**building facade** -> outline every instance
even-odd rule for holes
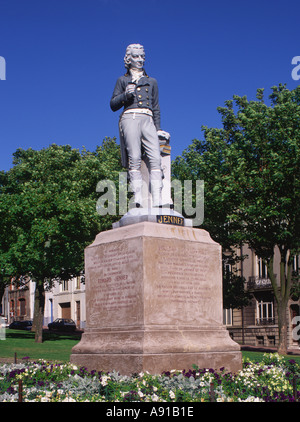
[[[16,320],[19,321],[32,320],[33,316],[34,304],[35,282],[34,284],[30,279],[24,278],[20,280],[12,279],[10,285],[5,289],[4,294],[2,300],[2,314],[7,318],[8,324]]]
[[[85,295],[85,285],[81,276],[79,276],[60,283],[55,283],[51,291],[46,292],[45,298],[45,302],[44,325],[47,326],[47,324],[58,318],[72,319],[76,324],[77,329],[84,329],[86,320]]]
[[[245,260],[241,261],[235,269],[245,280],[245,289],[253,295],[249,305],[241,309],[223,309],[223,321],[230,333],[233,340],[240,344],[258,346],[277,347],[279,338],[277,310],[277,306],[270,280],[268,276],[266,267],[250,248],[243,246],[242,250],[238,251],[239,254],[248,256]],[[74,320],[78,329],[84,330],[86,321],[85,286],[82,276],[60,283],[55,283],[51,291],[46,291],[45,300],[44,326],[58,318],[66,318]],[[34,311],[34,301],[35,283],[30,280],[26,280],[22,283],[16,283],[12,280],[11,286],[7,287],[2,299],[2,314],[6,317],[9,323],[15,320],[32,320]],[[288,348],[294,348],[299,347],[299,341],[295,336],[295,325],[300,319],[300,299],[292,297],[289,301],[287,309],[288,332],[287,336]],[[275,251],[274,271],[279,281],[280,261],[279,251]],[[294,263],[294,271],[299,271],[300,260],[298,256]]]
[[[57,318],[62,318],[73,319],[78,329],[84,329],[85,325],[85,284],[80,276],[61,283],[56,282],[51,290],[45,292],[45,303],[44,320],[43,325],[46,326]],[[31,280],[27,280],[23,283],[17,283],[12,280],[11,284],[5,290],[2,300],[2,314],[7,318],[8,324],[14,321],[18,321],[33,320],[34,308],[35,283]]]
[[[247,256],[245,260],[240,263],[236,269],[241,276],[245,278],[245,289],[252,294],[252,298],[249,305],[241,309],[230,309],[224,310],[224,323],[229,331],[232,338],[240,344],[258,346],[277,347],[279,342],[278,318],[277,313],[277,305],[270,279],[269,279],[266,266],[262,260],[255,255],[254,251],[243,245],[243,250],[238,252]],[[300,314],[300,302],[298,297],[290,298],[287,309],[287,320],[288,324],[287,343],[289,348],[298,348],[300,344],[294,331],[296,321]],[[280,263],[280,258],[279,251],[275,249],[274,270],[279,285]],[[299,256],[295,259],[293,271],[299,271]]]

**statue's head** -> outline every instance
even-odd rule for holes
[[[130,44],[127,48],[125,53],[124,62],[125,66],[127,69],[131,68],[142,69],[144,65],[145,59],[145,53],[144,48],[142,45],[138,44]]]

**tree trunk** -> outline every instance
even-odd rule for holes
[[[35,288],[34,305],[34,310],[32,326],[31,331],[34,332],[36,331],[36,327],[38,311],[39,303],[37,296],[38,296],[38,290],[36,286]],[[37,287],[37,282],[36,285]]]
[[[292,256],[287,248],[279,247],[281,257],[280,268],[280,284],[278,287],[274,271],[273,264],[274,260],[274,256],[267,262],[268,272],[269,277],[271,281],[273,288],[278,310],[278,321],[279,339],[278,350],[277,350],[279,354],[287,354],[287,332],[288,328],[287,313],[288,302],[290,295],[291,286],[292,264]]]
[[[2,299],[5,291],[6,286],[2,280],[0,280],[0,304],[2,303]]]
[[[33,329],[35,332],[35,342],[40,343],[44,342],[43,341],[43,322],[44,314],[45,298],[45,294],[44,287],[43,283],[38,283],[37,281],[36,286],[35,293],[35,297],[34,314]]]
[[[278,305],[278,322],[279,336],[278,353],[286,355],[287,353],[287,319],[286,315],[287,305],[286,301],[281,301],[281,303],[277,303]]]

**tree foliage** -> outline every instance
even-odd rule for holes
[[[64,280],[80,274],[84,267],[84,248],[93,241],[98,232],[111,228],[114,217],[108,216],[100,217],[96,211],[96,186],[99,180],[105,179],[116,180],[121,169],[119,148],[114,139],[106,138],[101,146],[97,147],[96,152],[90,152],[84,149],[82,152],[67,145],[63,146],[52,145],[39,151],[18,149],[14,155],[14,166],[7,172],[1,172],[0,199],[0,216],[2,223],[0,231],[0,266],[3,279],[28,275],[36,284],[37,305],[43,313],[44,286],[51,287],[54,280]]]
[[[263,89],[258,89],[256,101],[250,101],[245,97],[234,96],[232,100],[226,101],[225,106],[217,108],[222,117],[223,128],[219,129],[203,127],[204,141],[194,140],[191,146],[174,163],[173,169],[175,177],[184,178],[202,178],[205,184],[205,217],[203,226],[225,248],[246,243],[266,262],[278,307],[280,339],[279,350],[286,351],[286,309],[291,287],[292,263],[294,256],[299,253],[300,241],[299,231],[300,175],[300,87],[290,91],[283,85],[272,87],[272,92],[266,105]],[[276,247],[280,251],[281,267],[277,283],[274,271],[274,251]]]

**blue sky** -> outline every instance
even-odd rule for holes
[[[53,143],[70,145],[80,149],[84,146],[89,150],[94,150],[106,136],[119,138],[118,129],[119,112],[111,112],[109,103],[116,80],[124,71],[123,59],[126,47],[129,43],[140,43],[144,45],[146,53],[145,67],[149,75],[157,78],[159,86],[162,129],[171,133],[172,155],[173,159],[189,146],[194,138],[204,138],[200,126],[221,127],[221,118],[216,108],[235,95],[245,95],[250,99],[255,99],[257,88],[264,88],[267,95],[271,93],[271,86],[286,82],[288,89],[294,89],[300,82],[292,79],[292,57],[300,56],[299,31],[300,0],[254,0],[250,1],[230,0],[225,1],[179,0],[59,0],[0,0],[0,54],[6,61],[6,80],[0,80],[0,170],[8,170],[12,165],[12,155],[18,147],[40,149]]]

